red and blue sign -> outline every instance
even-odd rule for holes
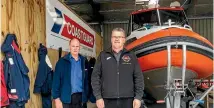
[[[55,33],[60,34],[60,31],[62,27],[62,29],[61,35],[70,39],[75,38],[79,40],[81,44],[83,44],[91,48],[95,47],[94,46],[94,35],[93,35],[77,23],[66,15],[61,12],[61,11],[56,8],[55,9],[57,15],[57,19],[64,20],[62,21],[66,23],[65,24],[61,23],[54,22],[54,24],[51,30],[51,31]],[[63,25],[63,29],[62,26],[62,24]]]

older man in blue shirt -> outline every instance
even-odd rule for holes
[[[80,43],[78,39],[71,39],[70,44],[70,53],[61,58],[57,63],[55,69],[53,81],[52,91],[52,95],[55,100],[55,104],[56,108],[82,108],[83,103],[86,103],[88,99],[87,100],[88,86],[88,79],[87,66],[85,66],[85,64],[86,58],[85,58],[79,54],[80,47]]]
[[[81,59],[82,58],[78,57],[77,61],[71,56],[70,55],[71,63],[71,68],[72,66],[71,71],[71,79],[72,93],[75,93],[82,92],[82,74],[81,63]]]

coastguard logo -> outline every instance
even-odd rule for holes
[[[81,43],[91,48],[93,48],[95,43],[94,35],[93,35],[89,32],[83,27],[81,26],[76,22],[70,18],[66,15],[62,13],[59,9],[55,8],[55,11],[57,15],[56,21],[55,21],[53,26],[51,30],[53,32],[59,34],[70,39],[75,38],[79,40],[80,42]],[[61,28],[62,30],[61,34],[60,34]]]
[[[124,55],[122,58],[124,62],[128,62],[132,59],[127,55]]]

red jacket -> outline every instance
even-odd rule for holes
[[[7,89],[5,82],[4,73],[3,67],[3,63],[1,62],[0,68],[1,74],[1,97],[0,102],[1,102],[0,106],[2,107],[3,106],[9,105],[9,103]]]

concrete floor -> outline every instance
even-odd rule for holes
[[[97,108],[95,103],[88,102],[87,104],[87,108]]]
[[[153,105],[148,105],[147,108],[166,108],[165,104],[155,104]],[[96,105],[96,104],[88,102],[87,104],[88,108],[97,108]],[[212,103],[211,105],[210,103],[210,107],[208,108],[214,108]],[[202,107],[198,107],[196,108],[200,108]],[[143,108],[142,106],[141,108]]]

